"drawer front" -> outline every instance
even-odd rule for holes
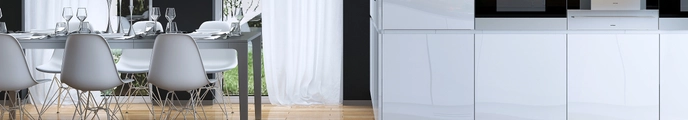
[[[649,30],[654,30],[658,29],[658,19],[650,17],[576,17],[574,18],[569,18],[568,28],[572,30],[600,29],[628,29]]]
[[[641,1],[639,0],[592,0],[591,3],[591,10],[641,10]]]
[[[592,11],[590,10],[579,10],[581,11],[570,10],[568,13],[568,29],[573,30],[603,30],[607,29],[612,30],[628,29],[633,30],[657,30],[659,26],[658,10],[643,10],[639,11],[617,10]]]

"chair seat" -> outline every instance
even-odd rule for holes
[[[149,71],[149,66],[139,65],[133,65],[121,63],[118,63],[115,65],[118,71],[118,72],[125,73],[145,73]]]
[[[39,84],[49,82],[53,80],[51,79],[40,79],[35,81]]]
[[[236,65],[232,66],[217,66],[207,65],[209,66],[204,65],[204,66],[206,73],[217,73],[222,72],[233,69],[234,68],[236,68]]]
[[[61,65],[56,63],[49,62],[49,63],[44,64],[37,67],[36,68],[38,71],[46,73],[61,73]]]

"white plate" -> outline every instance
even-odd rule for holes
[[[27,39],[33,36],[33,33],[10,33],[12,34],[7,34],[14,37],[18,39]]]
[[[186,34],[192,37],[193,38],[207,38],[212,36],[212,34],[204,34],[198,33],[195,33],[191,34]]]
[[[53,34],[55,33],[55,29],[37,29],[35,30],[31,30],[31,33],[42,34]]]
[[[107,34],[98,34],[100,35],[104,38],[108,39],[119,38],[120,38],[124,37],[124,33],[109,33]]]
[[[208,33],[217,33],[221,31],[220,29],[198,29],[194,32],[197,33],[205,33],[203,34]]]

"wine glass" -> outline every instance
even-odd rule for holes
[[[2,10],[0,8],[0,18],[2,18]]]
[[[149,13],[151,15],[149,15],[154,22],[155,23],[157,23],[157,19],[159,18],[161,14],[160,15],[160,11],[159,7],[152,7]],[[154,27],[153,30],[156,31],[157,31],[156,27]]]
[[[171,22],[175,19],[176,15],[176,11],[175,8],[167,8],[166,11],[166,17],[169,22]]]
[[[84,22],[87,17],[87,12],[86,8],[78,8],[77,10],[77,14],[76,14],[78,19],[80,20],[80,25],[79,27],[80,29],[84,28]],[[81,31],[83,30],[79,30]]]
[[[240,8],[236,8],[235,15],[235,16],[239,23],[241,23],[241,19],[242,20],[244,16],[243,9],[239,7]]]
[[[7,33],[8,32],[5,22],[0,22],[0,33]]]
[[[169,22],[167,26],[167,28],[166,32],[169,33],[178,33],[178,28],[176,22]]]
[[[66,34],[68,34],[70,30],[69,29],[69,22],[72,18],[73,16],[73,12],[71,7],[67,7],[63,8],[62,18],[63,17],[66,21],[66,28],[65,28],[67,32]]]

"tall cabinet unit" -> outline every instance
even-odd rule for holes
[[[687,41],[688,35],[684,34],[660,34],[660,104],[660,117],[664,120],[683,120],[688,119],[688,101],[688,95],[686,95],[688,88],[688,76],[685,75],[688,73],[688,46],[688,39]]]
[[[475,120],[566,120],[566,34],[476,34],[475,89],[476,114]]]
[[[659,118],[659,34],[568,34],[568,120],[655,120]]]
[[[384,34],[382,42],[382,119],[389,120],[473,120],[473,34]]]

